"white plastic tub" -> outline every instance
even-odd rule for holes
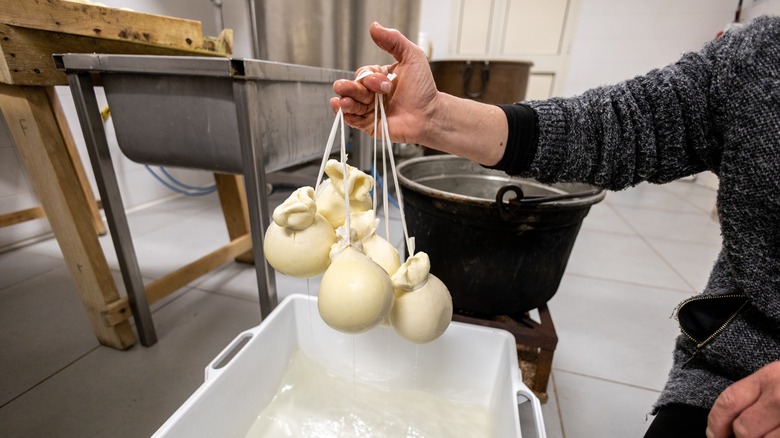
[[[453,322],[443,336],[431,343],[418,346],[399,338],[390,328],[380,327],[360,335],[349,335],[338,332],[325,325],[317,313],[316,298],[293,294],[285,300],[259,326],[241,333],[207,366],[205,382],[173,415],[156,433],[153,437],[244,437],[259,414],[276,393],[290,359],[299,350],[315,361],[338,374],[366,382],[380,382],[393,388],[422,390],[454,400],[488,407],[495,437],[522,437],[518,407],[527,411],[523,418],[533,418],[533,425],[523,425],[523,430],[532,430],[537,437],[546,437],[539,401],[522,382],[518,366],[514,338],[506,331]]]

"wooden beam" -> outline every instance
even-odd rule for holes
[[[132,315],[132,310],[127,297],[123,297],[111,303],[108,303],[105,308],[101,313],[105,325],[113,327],[127,322]]]
[[[198,56],[216,56],[215,52],[185,50],[163,46],[151,46],[119,40],[105,40],[42,30],[20,28],[0,23],[0,46],[3,56],[0,60],[0,74],[0,82],[22,85],[68,85],[65,74],[57,70],[51,57],[52,53],[102,53],[179,56],[183,55]]]
[[[89,209],[98,235],[106,235],[107,229],[100,214],[96,198],[88,179],[74,139],[66,118],[65,114],[54,87],[47,87],[46,90],[50,105],[54,112],[56,122],[65,145],[69,158],[78,178],[80,187],[88,201]]]
[[[37,1],[25,0],[3,0],[0,4],[0,22],[18,27],[45,30],[104,39],[112,39],[180,48],[200,48],[203,43],[202,27],[199,21],[157,15],[124,10],[116,8],[56,0]]]
[[[245,187],[244,185],[243,176],[239,175],[214,173],[214,176],[222,209],[228,233],[231,240],[250,233],[250,224]],[[254,263],[254,257],[250,247],[248,251],[236,257],[236,261],[250,264]]]
[[[17,224],[36,219],[43,218],[45,217],[45,213],[42,207],[35,207],[27,209],[0,215],[0,228]]]
[[[251,249],[251,238],[248,234],[233,240],[228,244],[173,272],[170,273],[146,286],[146,290],[148,302],[152,304],[184,286],[205,274],[221,266],[230,261],[239,255]]]
[[[64,143],[45,89],[41,87],[25,87],[0,84],[0,108],[34,189],[41,203],[62,251],[67,265],[88,315],[93,330],[102,344],[120,349],[127,349],[135,343],[135,336],[128,321],[112,327],[105,324],[101,314],[107,304],[120,299],[119,294],[99,242],[87,201],[82,190],[78,189],[79,181]]]
[[[232,50],[232,30],[225,30],[217,37],[203,37],[201,23],[197,21],[57,0],[1,0],[0,5],[0,82],[8,84],[49,86],[67,84],[65,75],[54,67],[51,55],[55,53],[103,53],[120,54],[214,56],[229,56]]]

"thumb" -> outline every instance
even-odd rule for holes
[[[395,29],[388,29],[384,27],[377,22],[373,22],[370,27],[370,34],[376,45],[393,56],[396,60],[400,62],[404,60],[410,52],[410,49],[417,49],[416,45],[405,37],[401,32]]]

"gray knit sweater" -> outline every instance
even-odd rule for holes
[[[677,340],[673,368],[655,409],[675,402],[709,408],[726,387],[772,361],[780,360],[780,18],[760,17],[743,29],[729,32],[697,53],[685,54],[677,63],[616,85],[594,89],[577,97],[528,102],[538,117],[538,146],[529,168],[520,173],[546,182],[578,180],[616,191],[646,181],[663,184],[707,169],[720,177],[717,205],[724,243],[703,295],[744,294],[750,301],[709,343],[697,349],[697,344],[682,334]]]

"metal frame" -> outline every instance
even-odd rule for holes
[[[137,61],[142,57],[123,55],[81,55],[54,55],[54,61],[58,68],[66,72],[107,219],[141,344],[147,347],[156,343],[157,338],[147,298],[109,150],[107,137],[97,102],[93,75],[107,73],[173,74],[187,76],[225,77],[231,80],[236,114],[243,172],[250,218],[252,247],[255,261],[261,315],[264,319],[278,303],[274,272],[265,260],[263,249],[264,233],[270,223],[271,214],[265,194],[266,182],[266,158],[265,145],[261,144],[262,133],[274,126],[265,126],[272,122],[263,117],[257,105],[250,104],[261,98],[256,81],[266,79],[277,81],[297,81],[314,78],[321,83],[352,76],[349,72],[251,60],[234,60],[223,58],[174,57],[143,57],[143,64]]]
[[[145,291],[118,184],[108,145],[106,134],[97,101],[92,80],[88,73],[68,73],[68,80],[72,93],[98,188],[125,285],[138,332],[140,343],[146,347],[157,343],[157,337]]]

